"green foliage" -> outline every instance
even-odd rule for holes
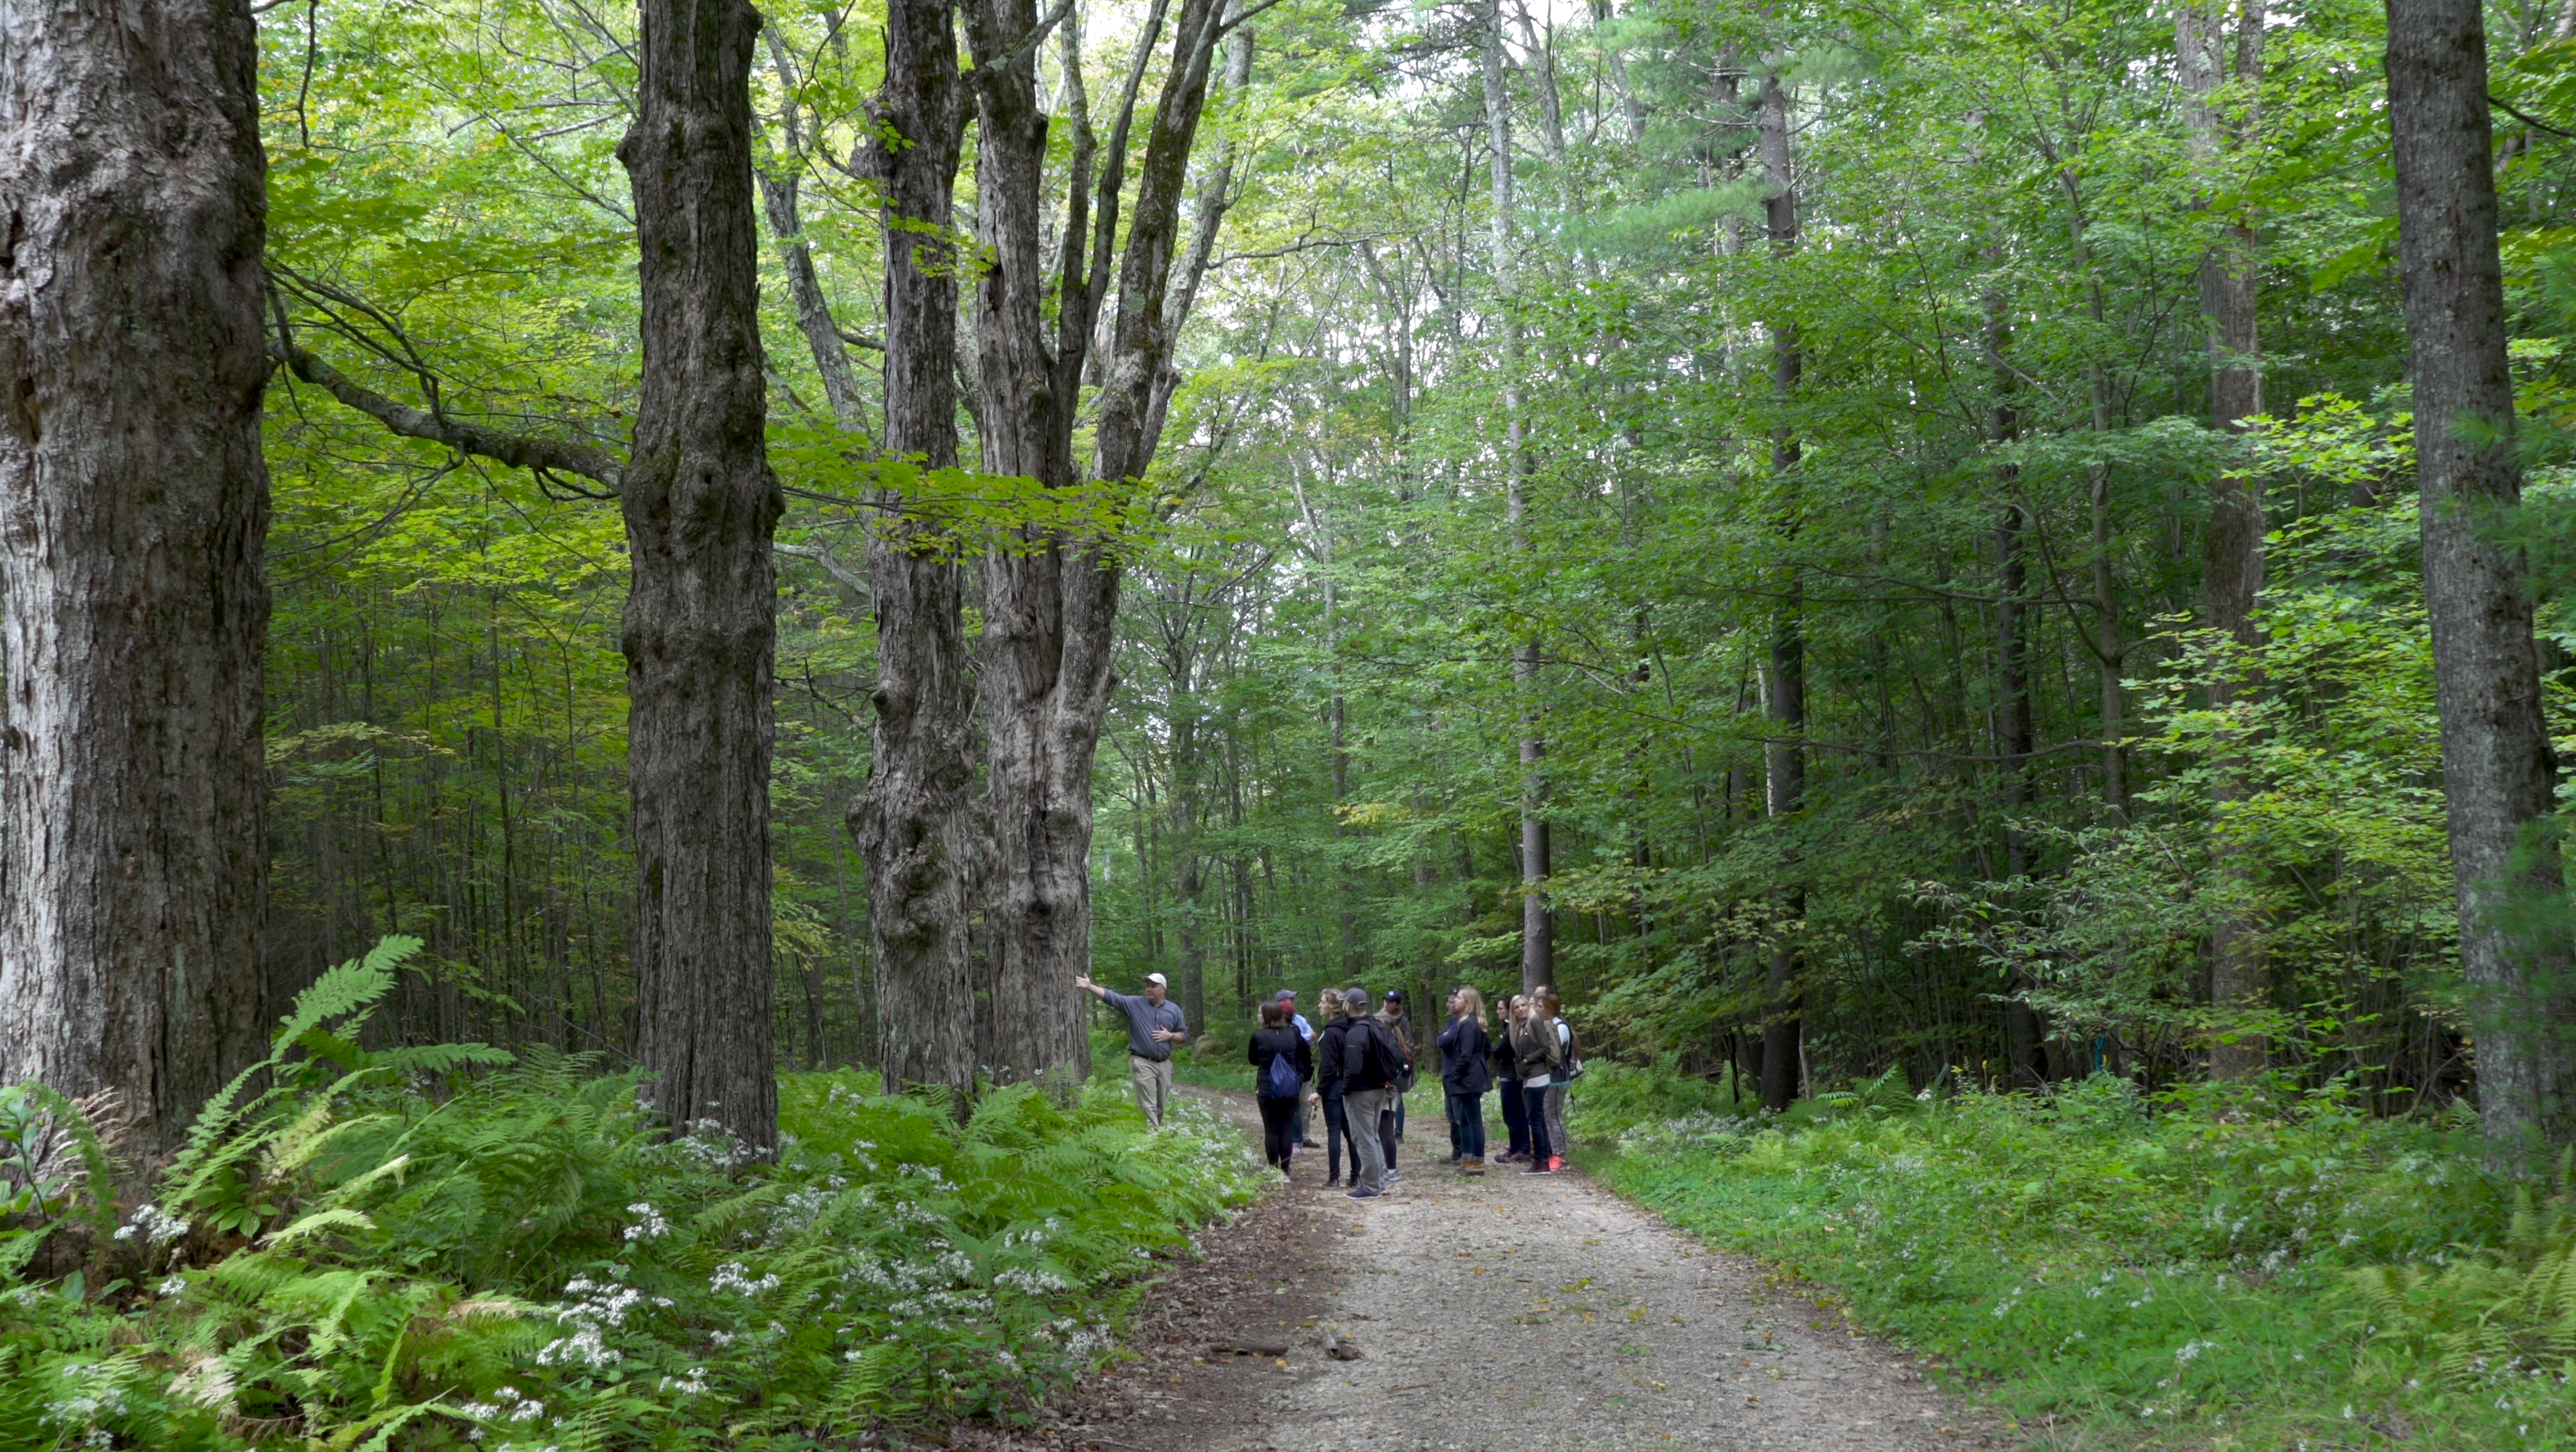
[[[117,1234],[127,1276],[103,1288],[0,1280],[0,1446],[230,1448],[288,1436],[344,1449],[502,1447],[797,1446],[892,1419],[1019,1414],[1037,1394],[1108,1355],[1115,1316],[1154,1257],[1186,1252],[1189,1228],[1251,1194],[1250,1162],[1233,1134],[1186,1106],[1166,1133],[1148,1134],[1121,1094],[1102,1088],[1066,1107],[1027,1087],[990,1094],[962,1128],[940,1105],[873,1095],[856,1074],[788,1076],[781,1085],[782,1152],[766,1165],[720,1137],[666,1135],[636,1108],[633,1078],[539,1046],[513,1057],[474,1045],[367,1051],[358,1042],[413,943],[392,943],[317,980],[282,1026],[275,1055],[219,1097],[148,1203]]]
[[[2576,1321],[2569,1318],[2576,1203],[2564,1174],[2551,1194],[2486,1173],[2472,1122],[2374,1119],[2344,1087],[2270,1101],[2238,1089],[2196,1089],[2148,1100],[2127,1081],[2100,1075],[2051,1095],[1831,1093],[1784,1119],[1739,1112],[1698,1085],[1595,1072],[1574,1102],[1577,1135],[1614,1146],[1589,1167],[1686,1229],[1822,1285],[1856,1322],[1928,1351],[1952,1375],[1979,1383],[2029,1431],[2044,1421],[2091,1428],[2042,1445],[2341,1446],[2401,1424],[2432,1446],[2576,1446]]]

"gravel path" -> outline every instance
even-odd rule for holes
[[[1179,1452],[1344,1452],[1362,1448],[1484,1452],[1626,1452],[1630,1449],[1926,1449],[1992,1445],[1987,1425],[1923,1379],[1906,1355],[1842,1329],[1840,1320],[1774,1283],[1758,1265],[1695,1244],[1574,1172],[1536,1177],[1505,1166],[1473,1180],[1435,1162],[1446,1150],[1445,1126],[1416,1119],[1402,1150],[1402,1177],[1386,1199],[1356,1203],[1322,1187],[1321,1149],[1302,1153],[1284,1196],[1300,1199],[1315,1252],[1297,1259],[1326,1272],[1304,1283],[1294,1345],[1264,1381],[1234,1383],[1227,1415],[1172,1427],[1157,1447]],[[1191,1091],[1241,1121],[1252,1116],[1250,1096]]]

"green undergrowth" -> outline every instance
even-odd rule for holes
[[[2126,1081],[2101,1075],[2049,1097],[1973,1094],[1919,1099],[1890,1081],[1806,1103],[1776,1120],[1742,1112],[1719,1088],[1668,1072],[1602,1066],[1577,1089],[1570,1124],[1596,1176],[1702,1238],[1767,1260],[1817,1287],[1858,1324],[1928,1353],[2041,1445],[2055,1447],[2576,1447],[2576,1206],[2565,1166],[2540,1183],[2488,1174],[2466,1115],[2411,1121],[2371,1119],[2331,1093],[2268,1099],[2205,1089],[2149,1103]]]
[[[409,945],[397,941],[317,982],[279,1033],[279,1053],[213,1103],[149,1204],[102,1216],[88,1190],[109,1177],[74,1108],[27,1086],[0,1095],[0,1393],[0,1447],[207,1449],[263,1446],[388,1452],[817,1447],[884,1421],[1023,1416],[1045,1390],[1101,1361],[1151,1255],[1185,1246],[1193,1227],[1253,1194],[1252,1164],[1235,1133],[1186,1105],[1165,1133],[1147,1134],[1120,1081],[1098,1080],[1067,1106],[1024,1087],[989,1093],[962,1127],[940,1104],[874,1094],[856,1073],[793,1075],[781,1079],[782,1151],[768,1164],[710,1128],[668,1137],[635,1107],[636,1079],[574,1056],[470,1047],[362,1050],[359,1028]],[[45,1237],[64,1236],[83,1270],[36,1280]]]

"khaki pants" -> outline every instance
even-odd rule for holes
[[[1161,1127],[1173,1084],[1173,1071],[1170,1059],[1155,1060],[1131,1054],[1131,1078],[1138,1102],[1151,1127]]]

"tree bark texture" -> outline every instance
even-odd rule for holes
[[[1113,541],[1031,527],[1014,548],[988,554],[982,567],[985,626],[979,685],[987,746],[987,806],[994,852],[987,908],[993,927],[994,1076],[1003,1081],[1086,1074],[1090,1055],[1073,978],[1090,967],[1091,782],[1097,745],[1113,687],[1112,650],[1121,576]],[[977,290],[977,352],[985,469],[1061,489],[1082,482],[1072,451],[1073,414],[1116,239],[1134,91],[1123,97],[1105,154],[1098,152],[1078,91],[1067,85],[1076,127],[1057,287],[1050,299],[1040,226],[1049,123],[1036,95],[1037,13],[1034,0],[972,0],[965,10],[977,101],[978,234],[987,262]],[[1182,321],[1167,304],[1188,167],[1222,24],[1219,0],[1182,0],[1174,24],[1172,59],[1151,120],[1118,280],[1119,308],[1108,335],[1094,436],[1093,477],[1121,487],[1143,478],[1156,448],[1155,384]],[[1089,195],[1099,161],[1096,219]]]
[[[2213,422],[2223,431],[2242,434],[2247,418],[2263,410],[2258,328],[2255,233],[2242,211],[2226,220],[2200,261],[2198,282],[2209,363]],[[2234,76],[2226,76],[2227,5],[2195,0],[2176,13],[2177,41],[2190,149],[2196,164],[2212,166],[2231,144],[2242,148],[2250,138],[2254,85],[2259,84],[2263,16],[2259,2],[2242,6]],[[2261,644],[2253,613],[2264,582],[2266,517],[2259,480],[2225,469],[2212,483],[2210,519],[2204,539],[2206,623],[2249,651]],[[2212,870],[2220,903],[2211,927],[2211,999],[2214,1006],[2262,1006],[2273,992],[2270,962],[2251,903],[2257,883],[2243,851],[2222,832],[2214,842]],[[2257,1035],[2211,1044],[2209,1065],[2215,1078],[2244,1078],[2264,1068],[2267,1047]],[[2259,694],[2260,682],[2238,669],[2222,668],[2207,682],[2211,705],[2221,709]],[[2249,794],[2248,766],[2239,757],[2224,763],[2214,779],[2213,793],[2220,815]],[[2245,119],[2232,132],[2218,106],[2218,92],[2230,79],[2237,85]]]
[[[1785,565],[1770,651],[1769,740],[1765,752],[1766,815],[1790,831],[1803,808],[1805,697],[1802,579],[1793,561]],[[1763,1106],[1775,1112],[1785,1110],[1799,1092],[1802,1030],[1799,1000],[1805,896],[1803,885],[1792,881],[1781,888],[1782,936],[1770,956],[1760,1081]],[[1757,151],[1770,194],[1766,202],[1766,223],[1773,252],[1786,255],[1798,245],[1799,217],[1791,148],[1791,101],[1774,67],[1764,74],[1757,109]],[[1802,451],[1795,429],[1784,420],[1774,429],[1772,467],[1781,494],[1783,553],[1794,547],[1799,521],[1796,477]],[[1795,324],[1773,323],[1773,394],[1784,408],[1794,399],[1804,366]],[[1798,853],[1787,844],[1780,858],[1794,875]]]
[[[1997,528],[1997,609],[1995,738],[2000,768],[2007,878],[2020,879],[2030,872],[2028,840],[2018,819],[2030,804],[2030,767],[2035,741],[2029,661],[2030,617],[2024,539],[2029,523],[2019,492],[2018,466],[2008,462],[1996,470],[1995,483],[2004,500]],[[2017,974],[2003,1003],[2011,1087],[2044,1090],[2047,1072],[2043,1023],[2025,996],[2032,984]],[[1986,339],[1994,391],[1990,422],[1994,443],[2007,446],[2018,439],[2018,412],[2013,400],[2016,377],[2008,359],[2011,344],[2010,301],[2001,291],[1986,296]]]
[[[2449,839],[2460,915],[2462,968],[2475,994],[2477,1081],[2482,1128],[2502,1154],[2535,1137],[2559,1144],[2576,1138],[2576,1060],[2566,1040],[2576,1012],[2565,934],[2555,926],[2566,896],[2559,849],[2533,825],[2552,809],[2557,769],[2542,710],[2532,602],[2518,560],[2481,531],[2490,516],[2519,502],[2520,474],[2513,447],[2514,395],[2507,357],[2482,12],[2478,0],[2389,0],[2386,60],[2422,506],[2423,571],[2435,661]]]
[[[636,976],[636,1056],[649,1075],[645,1099],[679,1127],[711,1121],[760,1151],[775,1144],[769,833],[774,603],[771,535],[784,501],[766,460],[763,360],[758,327],[759,230],[754,208],[748,80],[759,16],[744,0],[642,0],[636,118],[617,150],[632,179],[640,253],[642,381],[632,455],[620,484],[633,581],[621,631],[630,691],[629,774],[638,880],[631,944]]]
[[[961,1110],[971,1102],[975,1078],[975,996],[967,892],[978,843],[972,801],[975,682],[963,624],[964,575],[953,534],[898,492],[878,495],[888,512],[870,537],[870,576],[879,637],[871,777],[849,814],[867,866],[881,1018],[881,1065],[889,1092],[917,1085],[943,1087]],[[890,455],[936,470],[956,466],[957,249],[948,238],[960,149],[958,60],[946,0],[893,0],[888,9],[886,73],[875,120],[901,141],[871,140],[867,168],[881,186],[886,266],[886,448]]]
[[[0,388],[0,610],[5,610],[5,778],[0,805],[0,1083],[34,1077],[70,1095],[117,1089],[146,1146],[173,1145],[204,1099],[264,1047],[267,1022],[260,948],[265,890],[262,663],[270,604],[262,555],[270,500],[262,455],[264,163],[258,132],[255,23],[240,0],[31,0],[0,9],[0,111],[9,121],[0,161]]]

